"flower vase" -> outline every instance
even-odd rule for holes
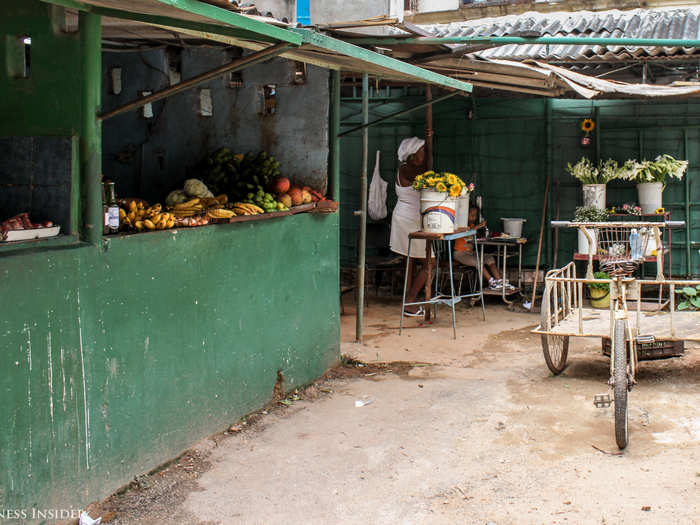
[[[594,206],[600,209],[606,209],[606,184],[583,184],[583,205],[587,207],[590,206]]]
[[[640,205],[643,214],[654,214],[656,210],[662,207],[662,201],[663,183],[659,182],[652,182],[648,183],[638,183],[637,185],[639,205]]]

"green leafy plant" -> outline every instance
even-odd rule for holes
[[[606,222],[609,217],[609,211],[593,206],[582,206],[576,208],[574,222]]]
[[[588,286],[591,289],[599,289],[609,291],[609,283],[589,283]],[[596,279],[610,279],[609,273],[603,272],[595,272],[593,277]]]
[[[636,160],[629,160],[619,169],[618,174],[620,178],[640,183],[645,183],[660,182],[665,184],[668,178],[682,179],[688,168],[688,161],[682,160],[678,160],[667,154],[664,154],[657,157],[654,161],[644,160],[640,162]]]
[[[617,161],[610,159],[601,161],[597,167],[586,157],[582,157],[575,165],[567,164],[567,172],[577,179],[583,184],[604,184],[618,177],[619,167]]]
[[[700,285],[698,285],[694,288],[689,286],[674,291],[680,296],[680,301],[677,306],[677,310],[684,310],[688,309],[692,310],[696,310],[700,309]]]

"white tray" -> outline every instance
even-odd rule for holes
[[[43,238],[53,237],[59,234],[60,226],[55,226],[51,227],[39,228],[34,229],[12,230],[4,232],[0,232],[0,241],[4,241],[6,242],[28,240]]]

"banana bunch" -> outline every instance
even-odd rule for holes
[[[234,210],[219,208],[212,208],[207,211],[207,216],[213,219],[227,219],[236,215]]]
[[[223,194],[216,197],[202,198],[197,197],[183,203],[177,204],[170,208],[176,218],[190,217],[204,213],[210,210],[221,210],[228,201],[227,195]]]
[[[175,224],[175,216],[171,213],[163,212],[162,205],[158,203],[146,208],[143,202],[130,201],[128,205],[128,211],[120,207],[120,222],[126,229],[139,231],[150,230],[159,230],[172,228]]]
[[[237,202],[233,204],[232,211],[237,215],[256,215],[265,213],[265,210],[254,204],[241,202]]]

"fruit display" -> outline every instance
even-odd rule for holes
[[[258,206],[257,205],[245,202],[237,202],[232,205],[232,211],[237,215],[257,215],[265,213],[265,210]]]
[[[283,177],[273,183],[273,188],[280,189],[286,188],[286,191],[279,193],[277,197],[278,201],[285,203],[288,206],[297,206],[314,202],[325,201],[326,197],[320,192],[308,186],[305,186],[301,188],[291,185],[288,179]]]
[[[228,202],[228,197],[224,193],[216,197],[196,197],[184,202],[167,207],[176,217],[181,218],[205,214],[211,210],[222,210]]]
[[[142,200],[131,200],[123,207],[119,208],[120,229],[127,231],[137,231],[160,230],[173,228],[176,223],[176,218],[174,214],[164,211],[160,202],[149,207]]]
[[[265,192],[274,178],[279,176],[279,162],[265,152],[240,154],[234,155],[228,148],[221,148],[209,156],[203,163],[203,167],[205,174],[204,179],[207,185],[216,193],[225,193],[234,201],[244,201],[249,193],[256,193],[261,190]]]

